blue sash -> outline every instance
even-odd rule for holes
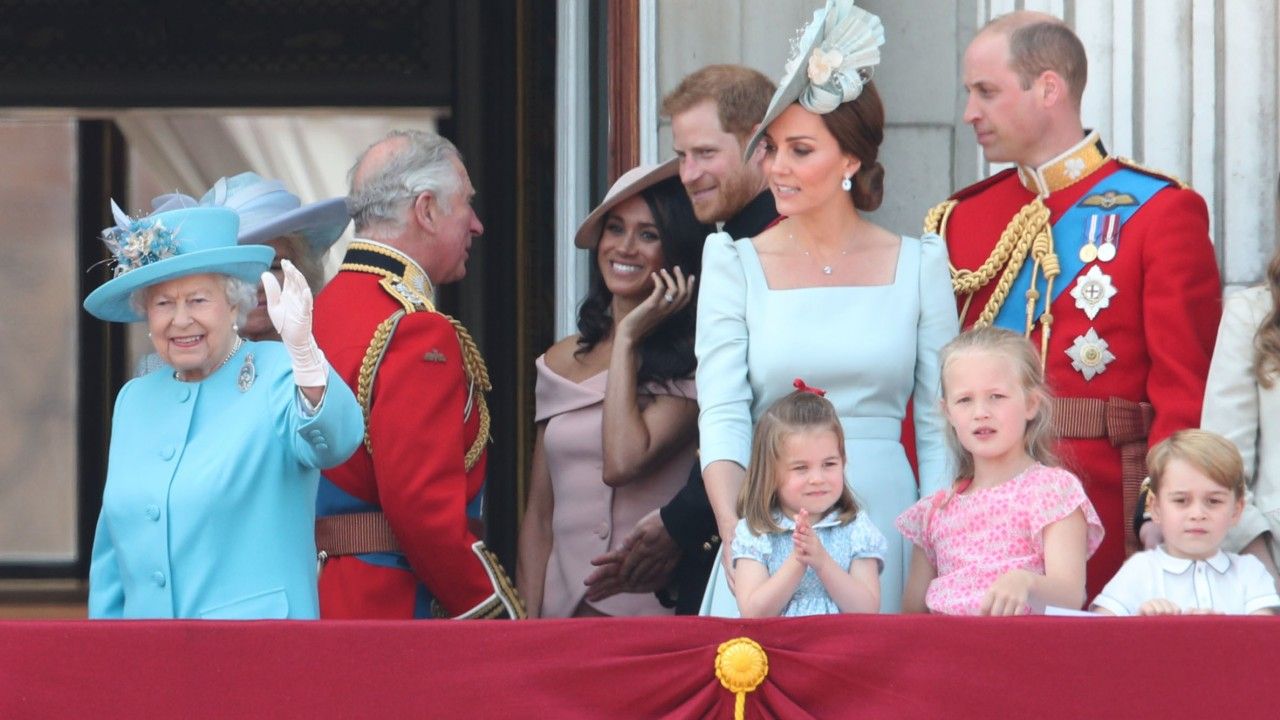
[[[1054,251],[1057,255],[1061,271],[1054,283],[1053,301],[1070,286],[1077,275],[1084,270],[1086,264],[1080,258],[1080,248],[1087,243],[1086,232],[1090,217],[1096,213],[1114,214],[1118,216],[1117,234],[1127,220],[1160,190],[1169,185],[1171,181],[1128,168],[1123,167],[1099,181],[1082,195],[1080,200],[1060,217],[1052,226],[1051,232]],[[1031,287],[1033,263],[1028,255],[993,324],[1020,333],[1025,333],[1027,324],[1026,311],[1026,292]],[[1110,191],[1131,196],[1136,202],[1104,210],[1100,207],[1083,205],[1084,200]],[[1037,318],[1044,303],[1042,293],[1035,310]]]

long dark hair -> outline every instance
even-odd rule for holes
[[[640,192],[653,217],[660,234],[665,266],[669,269],[679,266],[685,275],[700,275],[702,250],[705,237],[715,229],[697,220],[686,192],[677,177],[671,177]],[[697,295],[685,308],[666,320],[640,342],[637,384],[691,377],[696,367],[694,352],[694,332]],[[597,247],[591,250],[589,291],[578,312],[579,341],[575,356],[588,352],[610,333],[613,323],[610,310],[613,296],[604,281],[599,269]]]

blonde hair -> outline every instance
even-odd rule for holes
[[[1024,435],[1024,450],[1036,461],[1044,465],[1056,465],[1058,461],[1051,448],[1055,438],[1052,425],[1052,397],[1044,377],[1035,348],[1023,335],[998,327],[990,326],[969,330],[959,335],[940,350],[940,362],[942,382],[941,401],[945,407],[947,395],[946,380],[947,368],[953,359],[960,355],[980,352],[1003,356],[1012,361],[1021,387],[1029,398],[1038,400],[1036,413],[1027,423]],[[945,429],[945,438],[952,455],[957,479],[972,477],[975,471],[973,456],[960,442],[954,427],[948,422]]]
[[[795,433],[826,430],[834,433],[842,462],[847,463],[843,430],[833,405],[828,400],[810,391],[795,391],[778,400],[762,415],[755,428],[747,476],[738,500],[738,513],[746,520],[749,530],[758,535],[783,531],[772,517],[779,508],[778,496],[781,454],[786,439]],[[834,507],[839,510],[839,521],[844,524],[853,520],[858,511],[858,506],[848,486],[844,483],[842,492]]]
[[[1205,430],[1189,429],[1176,432],[1150,449],[1147,456],[1147,462],[1151,493],[1158,496],[1162,479],[1170,462],[1176,459],[1185,462],[1217,484],[1231,491],[1237,499],[1244,497],[1245,483],[1242,458],[1235,445],[1220,435]]]

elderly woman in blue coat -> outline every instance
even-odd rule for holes
[[[84,308],[99,319],[118,322],[146,321],[150,338],[166,367],[128,382],[117,396],[103,505],[96,529],[90,572],[89,616],[96,618],[315,618],[318,614],[314,536],[314,503],[320,470],[343,463],[362,439],[362,414],[350,390],[330,368],[311,336],[311,294],[297,269],[285,261],[283,286],[268,272],[274,251],[265,245],[237,245],[238,215],[225,207],[192,207],[132,219],[114,207],[117,225],[103,234],[115,264],[115,276],[87,297]],[[238,336],[239,324],[256,304],[256,284],[260,277],[266,288],[269,314],[283,342],[249,342]]]
[[[246,172],[219,178],[200,199],[177,193],[162,195],[153,200],[154,211],[159,211],[184,207],[224,207],[235,211],[239,217],[238,243],[243,244],[260,244],[270,246],[275,253],[270,270],[278,281],[283,281],[283,263],[288,260],[300,271],[314,295],[324,284],[323,256],[342,235],[350,221],[344,196],[305,204],[280,181],[264,178],[253,172]],[[265,291],[259,286],[256,305],[251,307],[240,329],[240,334],[250,340],[280,340],[279,335],[268,316]]]

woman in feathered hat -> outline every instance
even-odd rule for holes
[[[324,284],[323,256],[339,238],[350,221],[344,198],[340,197],[304,204],[278,180],[265,179],[253,172],[243,172],[236,175],[221,178],[198,200],[182,194],[161,195],[152,202],[155,211],[181,207],[224,207],[236,211],[240,222],[238,240],[239,244],[259,244],[268,246],[276,252],[269,270],[279,282],[283,281],[282,263],[288,260],[299,270],[314,295]],[[250,340],[280,340],[279,336],[268,315],[264,288],[259,285],[256,305],[250,309],[241,329],[241,335]]]
[[[153,346],[166,367],[128,382],[117,396],[103,505],[96,529],[90,572],[89,615],[100,618],[315,618],[318,614],[314,536],[314,504],[319,470],[344,462],[360,442],[363,428],[360,410],[350,390],[332,371],[311,337],[311,294],[297,269],[285,261],[283,287],[267,272],[274,251],[266,245],[237,245],[238,215],[225,207],[188,207],[134,219],[114,207],[117,225],[103,232],[116,275],[86,298],[85,309],[102,320],[120,322],[146,321]],[[254,302],[258,278],[265,284],[270,316],[284,343],[245,341],[237,331]]]
[[[754,238],[732,238],[722,232],[707,238],[697,328],[700,458],[721,537],[733,538],[738,518],[736,505],[748,460],[754,419],[791,388],[790,379],[801,376],[824,389],[841,416],[847,452],[846,481],[889,544],[882,579],[881,611],[897,612],[910,550],[894,526],[895,517],[918,499],[918,493],[941,489],[949,480],[938,400],[938,349],[957,333],[956,306],[951,292],[945,246],[937,236],[916,239],[889,232],[864,216],[882,203],[884,169],[876,160],[884,129],[884,109],[870,77],[885,37],[880,19],[845,0],[829,0],[804,30],[755,139],[744,150],[749,157],[762,137],[767,154],[762,167],[783,220]],[[717,567],[704,600],[703,613],[737,615],[722,565]],[[920,476],[919,490],[899,437],[905,413],[913,397]]]

